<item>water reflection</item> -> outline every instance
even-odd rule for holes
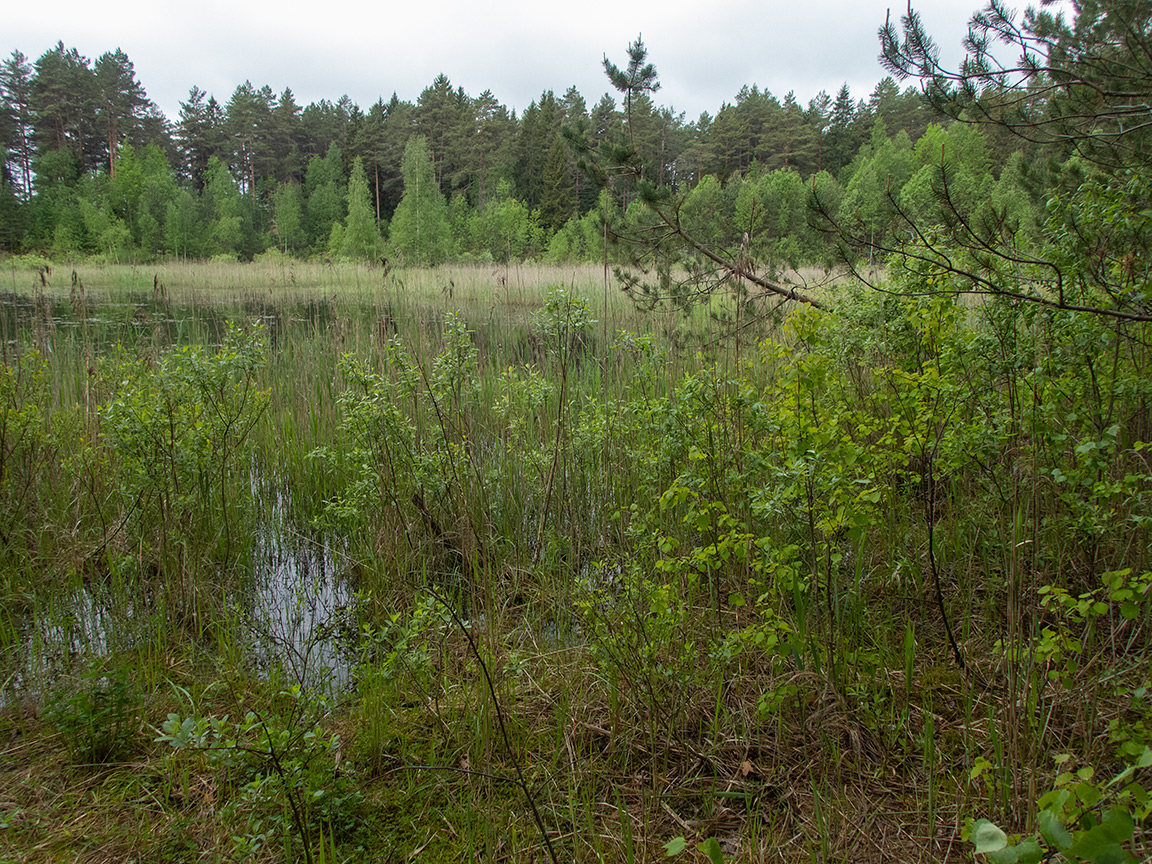
[[[349,684],[351,660],[349,646],[356,631],[356,594],[337,567],[335,550],[324,538],[294,531],[286,514],[256,534],[252,562],[251,584],[245,617],[254,640],[249,650],[249,663],[265,674],[278,665],[290,683],[334,694]],[[276,504],[273,513],[285,505]]]
[[[350,686],[356,635],[357,595],[338,565],[338,546],[307,528],[293,511],[286,487],[255,480],[262,500],[270,503],[255,531],[247,571],[238,589],[227,596],[227,638],[239,640],[243,661],[255,672],[333,696]],[[33,612],[15,643],[7,646],[0,670],[0,708],[27,696],[41,701],[80,666],[135,649],[152,639],[182,638],[155,591],[131,574],[123,573],[90,585],[85,584]]]
[[[249,473],[252,498],[263,506],[253,539],[247,590],[235,600],[252,639],[247,647],[247,662],[263,675],[278,669],[289,683],[334,695],[349,686],[352,661],[351,650],[358,627],[356,620],[357,594],[339,563],[343,552],[339,538],[323,535],[309,524],[308,517],[294,502],[289,484],[257,461]]]

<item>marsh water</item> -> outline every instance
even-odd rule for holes
[[[514,367],[524,374],[545,373],[555,365],[534,324],[546,294],[544,285],[512,291],[507,280],[482,270],[448,276],[432,274],[420,294],[397,277],[338,283],[321,269],[310,284],[298,285],[290,269],[246,271],[244,286],[216,288],[203,284],[203,270],[188,270],[183,288],[169,290],[163,272],[121,274],[119,283],[88,287],[81,272],[37,278],[0,294],[0,351],[6,364],[34,349],[48,359],[49,391],[56,407],[81,406],[92,412],[102,379],[125,356],[151,363],[171,349],[192,345],[214,350],[225,342],[229,322],[250,322],[262,327],[266,363],[257,385],[271,392],[268,416],[247,472],[247,491],[252,500],[240,553],[222,572],[195,585],[159,588],[142,573],[78,570],[68,586],[38,586],[19,623],[3,641],[3,693],[45,691],[82,656],[112,655],[178,630],[211,642],[212,631],[197,620],[178,629],[156,617],[165,615],[162,591],[191,591],[182,601],[196,619],[199,608],[211,608],[242,634],[241,661],[261,674],[279,674],[308,686],[345,688],[353,674],[359,594],[345,539],[320,526],[327,490],[294,482],[289,475],[310,463],[310,453],[327,445],[339,422],[340,361],[351,354],[380,369],[391,345],[400,341],[416,357],[431,358],[445,346],[449,315],[464,326],[476,351],[481,402],[492,402],[495,382]],[[584,295],[604,299],[595,314],[604,318],[583,332],[569,372],[582,375],[582,386],[598,394],[632,379],[635,357],[626,349],[609,353],[603,340],[609,332],[651,333],[689,357],[710,349],[710,321],[693,330],[682,321],[641,314],[625,300],[612,300],[592,280]],[[604,538],[610,516],[599,471],[569,475],[561,467],[556,520],[582,520],[588,523],[566,533],[585,537],[593,547]],[[510,453],[521,499],[490,503],[498,519],[508,504],[508,526],[532,561],[545,550],[537,548],[541,482],[526,479],[528,455],[517,451]],[[486,459],[509,446],[500,431],[472,435],[468,445]],[[577,579],[595,573],[590,551],[576,549],[568,566]],[[574,637],[565,623],[543,623],[540,638],[564,643]],[[548,420],[539,414],[536,445],[550,455]]]
[[[372,304],[344,305],[338,312],[334,303],[321,297],[276,304],[256,294],[226,302],[172,303],[162,290],[121,293],[96,299],[74,285],[69,294],[39,291],[0,294],[0,343],[5,362],[33,348],[49,359],[54,391],[62,401],[81,398],[103,355],[118,346],[134,352],[156,352],[180,345],[220,346],[230,319],[263,324],[271,362],[286,362],[293,353],[306,358],[317,340],[352,331],[346,320],[351,313],[369,330],[381,320],[382,311]],[[335,691],[347,686],[353,659],[349,634],[355,631],[356,590],[340,561],[341,542],[313,527],[316,508],[294,500],[290,485],[274,466],[253,457],[248,475],[256,517],[240,564],[241,576],[227,579],[226,616],[247,635],[240,641],[247,665],[265,675],[275,668],[291,682]],[[37,590],[37,601],[19,628],[19,644],[3,646],[9,659],[0,678],[0,703],[22,694],[46,692],[82,658],[92,659],[135,648],[166,627],[154,617],[163,614],[154,586],[145,586],[139,575],[114,569],[96,578],[80,574],[71,590]]]

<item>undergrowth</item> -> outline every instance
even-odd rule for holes
[[[1018,307],[1003,299],[968,306],[930,293],[912,299],[840,289],[838,317],[808,309],[763,324],[756,350],[716,339],[715,321],[628,317],[587,286],[502,296],[494,286],[456,309],[435,294],[418,301],[392,283],[310,300],[215,302],[179,309],[179,290],[139,302],[141,327],[99,331],[99,302],[64,336],[46,295],[14,310],[22,340],[0,370],[0,640],[3,657],[0,857],[9,860],[538,860],[550,850],[557,860],[876,860],[1117,861],[1146,859],[1152,734],[1148,629],[1152,621],[1152,565],[1147,558],[1151,373],[1143,325]],[[355,598],[341,613],[277,636],[251,603],[269,554],[291,541],[320,548],[317,589]],[[254,664],[252,643],[274,649]]]

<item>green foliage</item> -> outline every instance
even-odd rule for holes
[[[539,310],[503,305],[492,271],[405,275],[405,290],[364,311],[339,263],[214,267],[208,273],[222,284],[256,272],[309,296],[325,284],[335,299],[277,307],[275,348],[227,378],[214,372],[218,350],[86,349],[59,337],[39,379],[12,363],[11,428],[39,429],[0,626],[4,656],[52,658],[47,642],[58,619],[72,633],[65,587],[81,578],[99,600],[120,591],[108,644],[146,654],[141,674],[214,678],[174,636],[179,589],[195,599],[226,663],[240,662],[247,632],[211,614],[214,598],[232,599],[231,568],[244,568],[254,474],[278,478],[294,495],[268,509],[295,510],[300,530],[331,548],[333,569],[363,593],[352,628],[355,694],[317,719],[345,734],[359,789],[395,824],[440,813],[477,849],[483,820],[494,819],[516,792],[463,771],[492,757],[490,716],[476,710],[476,680],[460,643],[421,588],[433,585],[464,607],[522,721],[509,726],[532,788],[545,777],[568,793],[581,836],[606,836],[596,790],[607,775],[683,777],[677,815],[753,798],[775,780],[769,752],[802,753],[817,786],[823,776],[865,779],[898,764],[909,779],[899,823],[941,828],[940,813],[985,816],[1007,834],[1022,830],[1036,796],[1064,770],[1052,770],[1045,753],[1063,750],[1111,776],[1138,760],[1152,738],[1143,634],[1148,622],[1147,353],[1129,337],[1141,329],[1089,317],[1032,312],[996,301],[976,307],[935,290],[938,274],[905,274],[890,294],[838,290],[838,314],[793,311],[782,325],[754,320],[734,343],[716,343],[716,319],[612,317],[636,330],[599,344],[599,268],[584,275],[584,290],[539,291]],[[280,782],[254,761],[223,769],[204,752],[183,751],[170,762],[170,784],[192,793],[159,795],[163,807],[191,807],[204,787],[219,791],[205,824],[233,856],[262,843],[265,856],[300,837]],[[226,426],[203,405],[234,404],[250,375],[255,392],[277,385],[275,402],[249,435],[260,446],[214,477]],[[286,728],[278,688],[244,684],[239,718],[251,710],[271,727]],[[1065,807],[1061,824],[1069,834],[1098,825],[1115,805]],[[781,836],[749,814],[739,831],[742,846]],[[834,790],[820,792],[821,819],[853,812]],[[392,827],[361,835],[369,857],[403,833]],[[640,794],[623,788],[613,819],[626,815],[636,826]],[[450,274],[463,311],[444,317],[442,288]],[[946,635],[946,614],[971,678],[950,667],[956,661]],[[632,838],[636,857],[658,851],[651,833]],[[588,716],[589,730],[571,732],[564,718]],[[233,555],[224,556],[225,512],[234,536]],[[191,329],[218,318],[199,306]],[[396,771],[418,763],[462,770]],[[88,312],[89,327],[103,326],[103,310]],[[264,775],[264,785],[248,794],[243,786]]]
[[[387,372],[379,375],[351,356],[342,359],[340,369],[350,387],[339,396],[342,415],[340,430],[347,443],[350,464],[357,467],[350,481],[326,509],[326,518],[345,530],[360,532],[364,520],[371,520],[377,532],[370,543],[396,542],[384,529],[401,530],[410,543],[406,520],[422,526],[436,545],[444,544],[444,525],[468,525],[476,476],[470,467],[473,451],[467,442],[469,410],[477,395],[477,352],[472,336],[458,315],[449,313],[444,320],[444,345],[429,369],[423,368],[399,342],[389,344]],[[378,519],[382,507],[389,516],[382,525]],[[317,451],[316,458],[330,458],[330,451]],[[458,557],[463,551],[459,545],[450,546]]]
[[[436,662],[439,645],[452,624],[441,605],[430,594],[418,595],[411,610],[378,617],[377,623],[362,622],[359,642],[360,656],[356,665],[356,682],[358,696],[356,750],[358,763],[371,775],[380,771],[393,755],[388,748],[392,743],[391,706],[406,699],[413,691],[439,698],[443,688]],[[411,742],[417,748],[421,742]]]
[[[1038,800],[1037,831],[1032,835],[1011,837],[987,819],[967,820],[965,834],[973,842],[975,853],[996,864],[1036,864],[1058,853],[1065,860],[1095,864],[1125,864],[1139,860],[1132,852],[1135,829],[1152,813],[1152,796],[1136,775],[1152,766],[1152,749],[1146,748],[1126,768],[1104,784],[1093,782],[1095,770],[1087,766],[1074,771],[1064,771],[1057,776],[1054,788]],[[1062,767],[1070,757],[1061,754],[1056,760]]]
[[[197,256],[202,250],[202,232],[196,200],[187,190],[180,190],[174,200],[168,204],[166,223],[166,246],[168,251],[178,258],[184,259]]]
[[[818,255],[819,243],[807,230],[805,186],[801,176],[793,170],[781,169],[741,183],[735,204],[734,222],[738,235],[747,235],[749,251],[757,259],[772,264],[782,263],[794,268]]]
[[[564,286],[549,288],[543,308],[534,317],[534,326],[543,340],[548,353],[556,358],[562,364],[567,362],[597,322],[591,318],[588,301],[576,296]]]
[[[719,842],[713,837],[709,837],[697,846],[697,851],[704,855],[713,864],[723,864],[724,856]],[[664,844],[665,856],[670,858],[682,854],[689,844],[683,836],[679,836]]]
[[[543,258],[550,263],[583,262],[594,262],[602,260],[604,255],[603,218],[599,210],[595,209],[580,217],[571,217],[552,237]]]
[[[282,251],[297,251],[302,248],[306,238],[301,192],[299,186],[292,182],[279,185],[273,195],[272,206],[274,233],[279,241]]]
[[[575,205],[575,191],[571,176],[572,172],[569,163],[569,149],[561,136],[556,135],[545,162],[540,201],[540,217],[542,225],[549,231],[556,231],[572,216]]]
[[[342,170],[342,156],[340,148],[333,141],[324,157],[313,156],[309,163],[304,188],[307,233],[309,245],[314,249],[322,250],[326,247],[335,225],[343,219],[346,211],[346,201],[343,189]]]
[[[681,210],[681,218],[687,231],[696,237],[700,237],[700,242],[722,247],[729,245],[733,239],[728,217],[728,206],[722,194],[720,182],[714,175],[708,175],[701,180],[686,197]]]
[[[46,718],[66,740],[74,762],[81,764],[101,764],[116,761],[132,753],[140,725],[141,697],[134,684],[130,670],[122,665],[106,668],[96,663],[84,673],[80,685],[75,691],[61,693],[46,707]]]
[[[42,518],[44,502],[39,499],[50,486],[46,481],[57,455],[45,410],[48,402],[49,383],[45,358],[36,350],[21,352],[11,363],[0,365],[0,535],[6,555],[25,554],[36,545],[36,520]]]
[[[209,161],[204,180],[204,190],[201,203],[206,238],[216,253],[239,255],[244,241],[243,232],[243,214],[240,193],[232,176],[225,165],[214,158]]]
[[[220,537],[219,552],[226,561],[235,553],[233,485],[245,467],[251,432],[267,407],[270,392],[257,389],[254,377],[265,361],[262,327],[229,327],[226,344],[212,354],[193,346],[173,349],[155,361],[137,359],[121,351],[111,374],[109,398],[99,407],[104,444],[113,450],[120,475],[120,493],[127,513],[149,501],[159,510],[159,537],[151,538],[163,551],[172,535],[191,534]]]
[[[520,201],[511,196],[511,183],[502,179],[497,185],[495,193],[483,206],[472,214],[468,222],[468,233],[470,248],[481,253],[487,253],[493,261],[504,263],[521,258],[529,252],[533,238],[534,228],[532,212]]]
[[[678,836],[664,844],[666,857],[673,857],[684,851],[687,846],[687,842],[683,836]]]
[[[139,131],[119,136],[89,100],[97,136],[43,91],[37,141],[30,151],[9,137],[11,195],[25,248],[135,262],[157,255],[251,257],[270,224],[281,253],[263,269],[213,268],[206,279],[277,322],[270,355],[234,334],[222,350],[181,348],[218,316],[200,308],[185,322],[160,297],[112,325],[93,313],[76,276],[77,328],[58,323],[61,277],[45,255],[13,261],[11,322],[44,350],[10,352],[0,383],[0,628],[7,725],[32,738],[39,728],[17,700],[54,661],[55,624],[72,633],[70,586],[126,597],[142,676],[220,677],[197,643],[170,637],[180,609],[156,603],[185,589],[201,616],[248,565],[254,475],[292,491],[266,508],[303,522],[320,510],[324,568],[359,588],[352,709],[247,679],[238,722],[195,709],[166,723],[168,796],[133,776],[120,807],[185,808],[228,832],[209,853],[235,858],[320,856],[361,826],[358,782],[382,817],[362,856],[524,858],[494,765],[492,715],[465,650],[424,588],[442,589],[468,612],[517,719],[506,755],[525,753],[523,790],[548,789],[550,829],[574,858],[652,857],[651,795],[678,818],[724,819],[749,857],[787,841],[820,858],[853,857],[854,787],[878,798],[868,832],[890,827],[888,857],[916,857],[966,815],[977,859],[1119,861],[1148,856],[1149,676],[1152,355],[1147,351],[1149,197],[1143,91],[1129,92],[1147,30],[1139,3],[1084,3],[1063,23],[1041,10],[1010,26],[994,6],[975,22],[969,47],[980,61],[987,35],[1030,34],[1047,46],[1025,90],[994,86],[999,73],[976,64],[940,106],[973,121],[1021,108],[1032,140],[1021,153],[1003,130],[968,122],[937,126],[889,79],[861,104],[848,91],[802,106],[749,87],[716,114],[687,125],[651,102],[654,74],[637,42],[629,70],[609,68],[627,117],[607,98],[589,115],[578,94],[545,95],[517,118],[438,79],[415,107],[394,99],[361,113],[348,101],[305,107],[246,84],[225,109],[193,96],[183,107],[177,167]],[[116,670],[56,699],[43,750],[78,741],[74,762],[133,752],[134,707],[118,707]],[[435,275],[383,270],[376,302],[338,259],[378,260],[375,205],[398,211],[392,241],[403,262],[584,262],[585,293],[555,288],[533,316],[530,271],[482,266]],[[687,314],[625,319],[597,266],[607,257],[634,268],[624,285],[650,301],[679,300]],[[78,839],[33,837],[27,816],[54,796],[13,796],[3,820],[12,846],[66,857]],[[831,260],[817,217],[853,267],[871,259],[870,293],[798,268]],[[123,267],[100,272],[132,291],[184,274],[199,292],[202,272],[173,266],[145,279]],[[84,61],[61,49],[44,58],[42,82],[87,81]],[[724,849],[707,835],[665,843],[665,852],[719,861]],[[203,615],[222,658],[239,658],[241,627]],[[351,728],[357,774],[344,786],[332,729]],[[0,133],[12,136],[21,109],[4,84]],[[799,783],[783,824],[763,796]],[[775,308],[804,279],[812,309]],[[602,343],[593,316],[632,329]],[[114,796],[127,772],[111,769],[99,795]],[[566,143],[591,170],[577,184]],[[130,351],[102,347],[138,330]],[[212,789],[212,808],[193,809],[200,788]],[[334,261],[288,262],[306,250]]]
[[[724,857],[723,852],[719,843],[714,837],[709,837],[698,846],[699,851],[706,855],[712,864],[723,864]]]
[[[417,136],[410,139],[405,148],[402,168],[404,180],[404,195],[393,217],[391,225],[391,243],[411,266],[435,266],[447,259],[450,249],[451,237],[447,214],[447,206],[436,179],[427,140]]]
[[[340,735],[326,732],[319,721],[329,708],[322,699],[293,684],[275,693],[275,708],[266,713],[248,712],[238,722],[222,717],[170,713],[158,731],[155,741],[169,745],[176,752],[168,759],[173,777],[187,777],[180,760],[201,755],[216,772],[228,795],[224,818],[235,833],[232,838],[238,854],[255,855],[271,842],[277,834],[294,834],[301,844],[307,861],[314,861],[314,845],[324,850],[324,826],[328,825],[329,837],[348,836],[359,830],[363,797],[346,769],[339,766]]]
[[[823,94],[804,108],[789,94],[780,100],[754,86],[742,88],[735,102],[695,124],[652,102],[660,84],[641,39],[628,46],[628,64],[620,69],[605,58],[605,72],[624,100],[622,113],[607,94],[591,113],[574,87],[560,99],[547,90],[516,118],[487,91],[472,99],[441,75],[414,104],[382,100],[365,112],[346,99],[299,106],[289,89],[279,95],[245,81],[223,105],[194,86],[173,125],[165,124],[145,94],[126,55],[118,51],[102,55],[94,65],[62,44],[44,54],[33,69],[21,55],[4,68],[11,82],[4,98],[0,144],[11,154],[12,181],[0,187],[0,233],[6,248],[45,248],[59,257],[98,256],[104,260],[154,260],[167,254],[183,259],[227,256],[249,261],[269,244],[288,254],[379,260],[368,250],[379,242],[357,209],[362,191],[349,189],[357,158],[361,160],[370,212],[380,224],[402,204],[403,151],[416,137],[424,137],[436,187],[482,217],[477,225],[462,212],[444,237],[434,217],[426,249],[416,249],[410,207],[401,207],[400,252],[413,261],[467,260],[593,260],[603,249],[603,234],[582,223],[602,191],[623,207],[646,195],[644,184],[688,192],[709,174],[727,186],[724,220],[729,223],[741,173],[758,182],[762,168],[787,170],[808,181],[820,165],[836,170],[849,161],[876,117],[898,134],[918,135],[926,124],[913,94],[887,79],[867,105],[852,101],[846,87],[834,106]],[[791,218],[792,232],[756,245],[756,257],[771,268],[826,259],[807,227]],[[605,167],[588,183],[576,173],[587,145],[627,166],[623,176]],[[734,252],[743,232],[727,231],[724,245]],[[336,224],[355,236],[332,244]],[[629,259],[624,245],[613,257]],[[612,175],[612,190],[601,188]]]
[[[380,256],[381,241],[369,197],[369,190],[361,159],[357,157],[354,161],[348,184],[348,213],[343,234],[341,251],[343,256],[355,260],[376,263]]]

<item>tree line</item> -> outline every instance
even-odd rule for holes
[[[913,87],[901,90],[892,77],[882,79],[867,99],[854,99],[847,85],[801,105],[790,92],[781,100],[754,85],[741,88],[733,101],[694,120],[654,102],[650,91],[622,89],[624,109],[606,92],[591,108],[574,86],[560,96],[548,90],[517,116],[486,90],[474,98],[439,74],[413,104],[393,95],[363,110],[346,96],[299,106],[292,92],[241,83],[225,103],[195,86],[172,121],[149,99],[127,55],[118,49],[91,61],[60,42],[33,62],[16,50],[0,67],[0,250],[61,256],[98,255],[110,260],[252,258],[264,252],[377,260],[391,254],[409,263],[434,264],[446,260],[600,260],[607,224],[644,218],[629,184],[598,185],[579,169],[575,138],[595,147],[626,139],[635,153],[638,174],[651,184],[685,193],[684,219],[703,242],[793,264],[822,261],[829,248],[804,213],[809,189],[881,226],[885,198],[896,190],[913,209],[932,207],[931,168],[946,150],[960,165],[965,196],[997,196],[1022,213],[1036,211],[1027,193],[1019,141],[990,139],[979,127],[953,125]]]

